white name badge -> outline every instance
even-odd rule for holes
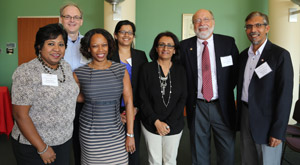
[[[87,58],[81,55],[81,58],[80,63],[82,64],[86,64],[92,61],[90,60],[92,59],[87,59]]]
[[[58,80],[57,75],[47,74],[42,73],[42,85],[54,86],[58,86]]]
[[[268,64],[266,63],[268,62],[264,62],[264,63],[260,65],[260,66],[255,69],[255,72],[259,78],[260,79],[272,71],[272,70]]]
[[[132,58],[130,58],[126,59],[126,60],[131,67],[132,65]]]
[[[219,58],[221,59],[221,63],[222,67],[226,67],[231,66],[233,65],[232,56],[230,55],[227,56]]]

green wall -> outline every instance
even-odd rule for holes
[[[136,46],[137,48],[145,51],[147,55],[148,55],[154,40],[154,39],[158,33],[168,30],[176,34],[179,40],[181,40],[182,16],[183,13],[195,13],[199,9],[203,8],[211,10],[214,14],[216,24],[214,32],[219,34],[230,35],[236,39],[236,43],[240,51],[246,48],[250,44],[247,39],[244,29],[244,19],[251,11],[260,11],[267,14],[268,10],[268,0],[136,0],[137,5],[136,12],[136,23],[137,27],[136,38]]]
[[[199,9],[202,8],[210,9],[214,14],[216,23],[215,29],[215,33],[218,33],[233,36],[236,40],[237,45],[240,51],[250,45],[247,39],[243,28],[244,24],[244,20],[248,13],[255,10],[267,13],[268,11],[268,0],[211,0],[207,1],[201,0],[136,0],[136,25],[137,29],[136,36],[136,48],[145,51],[148,56],[148,54],[154,39],[158,33],[168,30],[174,33],[181,39],[182,17],[182,13],[193,13]],[[3,51],[0,55],[0,86],[11,86],[11,77],[18,63],[18,51],[16,48],[13,55],[7,55],[5,51],[6,42],[15,42],[17,45],[17,16],[59,16],[59,8],[68,1],[64,0],[53,0],[49,1],[43,0],[0,0],[0,18],[1,22],[0,27],[0,47]],[[103,27],[103,0],[74,0],[73,2],[77,3],[80,6],[84,13],[84,23],[80,30],[83,35],[90,29],[98,27]]]
[[[59,16],[59,11],[60,7],[71,1],[63,0],[53,0],[49,1],[45,0],[0,0],[0,18],[1,22],[0,27],[0,48],[2,49],[2,53],[0,55],[0,86],[8,86],[10,89],[11,83],[11,77],[14,71],[18,65],[18,52],[17,47],[14,51],[14,55],[10,55],[6,54],[6,42],[14,42],[18,45],[17,30],[17,16]],[[90,29],[99,27],[103,27],[103,15],[104,17],[103,9],[104,5],[103,0],[74,0],[73,2],[77,3],[83,11],[84,23],[80,30],[81,34],[85,34]],[[32,44],[32,49],[34,48]]]

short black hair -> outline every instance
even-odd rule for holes
[[[84,57],[86,57],[88,59],[92,58],[92,56],[90,52],[89,53],[88,48],[90,48],[90,44],[92,36],[95,34],[102,34],[106,39],[108,43],[109,48],[107,58],[109,59],[112,55],[115,49],[115,43],[112,36],[109,32],[104,29],[98,28],[90,30],[84,35],[84,36],[81,40],[81,44],[80,51]]]
[[[158,43],[160,39],[161,38],[165,36],[170,37],[173,39],[175,46],[174,44],[175,53],[172,57],[171,60],[172,62],[177,63],[179,62],[180,56],[180,50],[179,41],[175,34],[171,33],[173,32],[166,31],[166,32],[159,33],[154,40],[153,45],[150,51],[150,57],[152,61],[156,61],[158,58],[158,52],[157,54],[156,48],[158,47]]]
[[[40,51],[43,47],[46,40],[52,39],[56,39],[59,35],[62,35],[63,41],[64,39],[65,48],[67,48],[67,32],[64,30],[62,25],[57,23],[55,24],[49,24],[43,27],[39,28],[39,29],[36,35],[36,38],[34,46],[36,55],[38,56],[40,52]]]

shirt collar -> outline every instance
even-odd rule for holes
[[[210,44],[213,43],[214,39],[213,41],[213,35],[211,35],[211,37],[206,40],[203,40],[199,38],[197,38],[198,42],[202,44],[204,41],[207,41],[209,45]]]
[[[254,55],[260,55],[262,52],[265,46],[268,39],[267,38],[264,42],[256,52],[255,54],[253,51],[253,45],[252,43],[248,50],[248,55],[251,55],[249,54]]]
[[[80,32],[78,32],[78,36],[75,42],[77,42],[82,38]],[[69,36],[68,34],[68,41],[72,41],[71,42],[73,41]]]

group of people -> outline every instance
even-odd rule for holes
[[[190,140],[193,165],[210,164],[211,137],[213,134],[217,155],[217,164],[234,164],[235,132],[241,130],[241,148],[242,164],[280,164],[282,145],[292,103],[293,77],[293,70],[290,56],[288,51],[270,42],[267,37],[270,28],[267,15],[259,12],[250,12],[245,21],[245,31],[252,45],[239,54],[234,38],[227,36],[213,33],[215,24],[213,13],[205,9],[198,10],[193,16],[193,23],[196,36],[179,42],[178,38],[171,32],[163,32],[157,35],[149,55],[152,61],[148,63],[145,52],[133,48],[136,26],[128,20],[119,21],[116,26],[113,36],[103,28],[92,29],[83,36],[78,32],[83,23],[83,13],[76,4],[67,4],[60,9],[62,24],[50,24],[38,29],[34,46],[37,58],[18,67],[13,75],[12,93],[13,115],[16,123],[12,132],[12,145],[18,164],[51,164],[64,165],[69,164],[72,142],[76,164],[143,164],[139,160],[139,145],[141,131],[145,138],[149,164],[176,164],[177,153],[184,125],[184,107],[186,107],[188,125],[190,132]],[[236,105],[234,91],[237,86]]]

